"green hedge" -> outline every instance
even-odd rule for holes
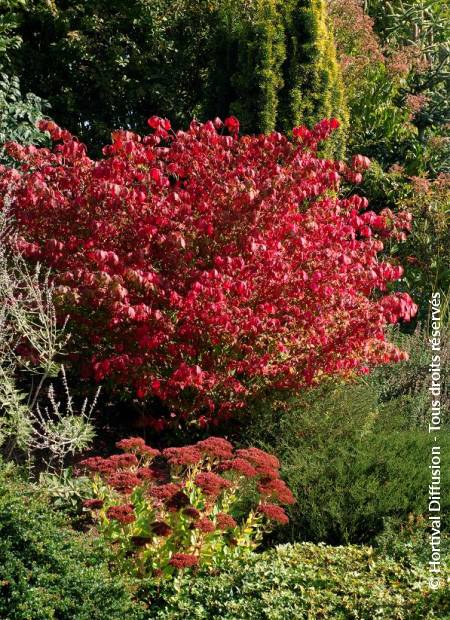
[[[7,620],[120,620],[124,619],[137,620],[141,617],[139,607],[134,604],[121,579],[110,575],[106,558],[99,551],[95,551],[82,537],[64,525],[63,518],[54,514],[48,505],[8,470],[0,468],[0,618]]]
[[[288,620],[350,619],[411,620],[443,619],[450,617],[450,590],[442,584],[442,588],[430,592],[424,570],[377,557],[369,547],[330,547],[309,544],[284,545],[261,555],[255,555],[244,565],[232,564],[219,575],[213,577],[209,575],[179,578],[174,589],[161,590],[159,598],[154,600],[154,620]]]

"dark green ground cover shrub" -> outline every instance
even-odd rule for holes
[[[68,528],[63,517],[54,513],[43,499],[26,484],[20,481],[12,469],[0,464],[0,619],[8,620],[121,620],[125,617],[130,620],[141,618],[138,606],[133,603],[122,579],[109,573],[107,559],[100,550],[96,550],[78,534]]]
[[[396,330],[392,337],[395,342],[409,355],[409,360],[392,365],[376,368],[371,377],[371,383],[377,391],[379,401],[386,410],[388,423],[390,428],[395,427],[404,430],[422,429],[427,431],[430,418],[430,355],[429,330],[427,326],[418,326],[413,334],[403,333]],[[450,328],[444,319],[442,322],[441,337],[442,344],[440,354],[441,378],[441,393],[440,397],[442,430],[448,433],[450,425]],[[444,311],[445,301],[442,297],[442,308]]]
[[[398,619],[419,620],[450,617],[450,595],[443,580],[441,589],[430,591],[425,570],[419,566],[409,566],[377,556],[370,547],[334,547],[309,544],[284,545],[260,555],[254,554],[246,564],[229,564],[218,576],[198,575],[195,579],[182,577],[177,580],[174,590],[162,588],[153,601],[154,619],[161,620],[268,620],[365,619],[394,620]]]
[[[369,541],[383,529],[383,517],[392,516],[406,519],[409,513],[421,514],[426,511],[429,476],[428,464],[431,445],[427,431],[390,429],[385,427],[394,423],[393,414],[389,420],[375,405],[370,406],[365,385],[332,389],[328,394],[315,392],[313,402],[311,394],[288,405],[289,410],[271,409],[272,418],[259,418],[260,432],[265,438],[261,445],[270,445],[282,463],[282,476],[297,498],[297,503],[289,508],[290,524],[280,535],[282,539],[324,541],[334,544]],[[442,438],[442,452],[449,454],[450,441],[447,433]],[[443,497],[443,506],[450,508],[450,497]],[[448,484],[448,473],[443,485]]]

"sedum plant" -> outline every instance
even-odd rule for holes
[[[167,448],[160,452],[146,445],[143,439],[135,437],[121,440],[116,445],[126,453],[113,455],[108,458],[92,457],[81,462],[81,467],[89,471],[92,478],[93,497],[85,501],[85,508],[92,511],[96,526],[105,540],[113,547],[117,562],[127,570],[140,577],[151,576],[164,579],[172,577],[179,569],[197,566],[218,566],[226,556],[240,556],[253,550],[274,521],[285,524],[289,521],[281,505],[294,503],[293,495],[279,476],[279,462],[277,458],[257,448],[234,450],[232,444],[223,438],[210,437],[194,445]],[[251,491],[253,502],[242,501],[244,488]]]

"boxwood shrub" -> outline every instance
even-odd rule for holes
[[[66,526],[61,515],[55,514],[43,499],[39,498],[29,485],[19,481],[15,473],[0,466],[0,618],[10,620],[117,620],[137,620],[142,617],[140,606],[135,604],[122,579],[111,575],[108,570],[107,557],[99,550],[95,550],[84,538]]]

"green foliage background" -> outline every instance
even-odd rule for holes
[[[37,120],[41,119],[48,105],[35,95],[31,93],[22,95],[19,77],[11,71],[11,53],[20,47],[21,39],[17,32],[19,21],[18,12],[24,5],[23,0],[0,0],[0,163],[10,163],[10,159],[6,155],[3,148],[4,143],[10,141],[17,141],[23,144],[35,144],[46,145],[49,141],[35,126]]]
[[[239,116],[244,132],[266,132],[278,129],[288,131],[298,123],[311,124],[325,117],[337,116],[346,127],[347,117],[339,68],[336,58],[324,0],[249,0],[245,1],[189,0],[135,0],[125,3],[121,0],[80,0],[76,2],[49,2],[42,0],[30,0],[20,11],[20,34],[24,44],[13,53],[13,67],[20,74],[25,87],[51,102],[53,118],[96,148],[108,140],[112,128],[125,127],[142,131],[150,114],[167,115],[178,127],[188,124],[194,115],[202,120],[232,114]],[[332,147],[342,153],[344,144],[343,129]]]
[[[428,513],[429,464],[432,444],[428,431],[429,411],[427,335],[418,329],[414,335],[396,335],[400,345],[410,353],[410,361],[376,370],[368,380],[348,385],[329,385],[306,392],[291,399],[259,402],[243,435],[250,446],[256,444],[275,453],[282,463],[282,475],[298,501],[289,509],[290,525],[279,530],[275,539],[285,541],[310,540],[339,544],[372,542],[383,529],[386,517],[406,522],[410,514],[420,515]],[[447,380],[449,360],[447,348],[442,350],[442,393],[441,402],[442,430],[440,434],[442,457],[442,515],[450,512],[450,431],[450,404]]]

